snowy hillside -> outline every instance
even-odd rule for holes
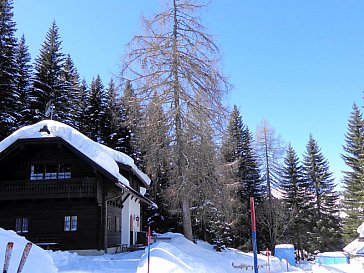
[[[240,272],[249,273],[253,273],[253,259],[251,253],[245,253],[231,249],[220,252],[216,252],[211,245],[203,242],[199,242],[195,244],[185,239],[182,235],[169,233],[164,237],[171,237],[169,241],[155,243],[151,245],[150,273],[236,273]],[[33,245],[23,271],[25,273],[53,273],[57,272],[62,273],[86,273],[90,272],[97,273],[111,272],[118,273],[146,273],[148,265],[147,252],[143,250],[127,253],[107,254],[100,256],[79,256],[73,253],[58,251],[54,252],[50,251],[45,251],[34,245]],[[270,273],[299,272],[326,273],[328,272],[355,273],[364,272],[361,264],[321,266],[315,265],[312,272],[310,266],[305,268],[305,271],[299,268],[293,267],[289,267],[287,272],[287,263],[283,260],[281,261],[274,257],[270,257]],[[14,242],[14,248],[8,273],[15,272],[23,249],[27,241],[12,231],[6,231],[0,228],[0,266],[2,266],[4,259],[4,255],[7,242]],[[258,255],[259,273],[268,273],[267,256]]]

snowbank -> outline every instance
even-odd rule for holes
[[[13,231],[7,231],[1,228],[0,229],[0,265],[2,266],[4,262],[6,246],[9,241],[14,243],[8,272],[16,272],[21,258],[24,247],[28,241],[25,238],[18,235]],[[54,265],[52,257],[44,250],[34,244],[30,250],[29,255],[26,262],[24,266],[23,273],[35,273],[33,272],[42,273],[53,273],[58,272],[58,268]]]
[[[171,241],[167,242],[157,242],[151,246],[150,273],[198,273],[202,272],[217,273],[221,273],[242,272],[242,270],[247,273],[254,272],[253,267],[253,253],[244,253],[240,251],[232,249],[228,249],[221,252],[216,252],[211,245],[201,242],[196,244],[186,239],[182,234],[167,233],[166,236],[171,237]],[[285,272],[287,268],[287,263],[274,257],[270,257],[270,268],[271,272]],[[148,262],[148,256],[146,251],[141,258],[136,273],[143,273],[147,272]],[[258,255],[259,272],[268,272],[267,256]],[[288,266],[290,271],[301,271],[300,269]]]

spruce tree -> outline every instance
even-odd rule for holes
[[[73,105],[73,110],[72,110],[74,117],[74,127],[82,133],[86,135],[87,135],[88,131],[88,123],[87,108],[89,104],[90,95],[90,91],[85,79],[83,79],[80,84],[79,88],[76,93],[75,103]]]
[[[86,131],[86,135],[93,140],[100,143],[104,143],[105,139],[103,138],[105,134],[105,124],[106,110],[107,100],[103,84],[99,75],[97,75],[96,79],[93,79],[91,85],[90,90],[90,94],[89,103],[86,109],[86,115],[88,118],[87,128]]]
[[[13,19],[13,0],[0,0],[0,141],[17,128],[18,124],[19,114],[16,110],[19,102],[19,95],[16,86],[16,78],[18,69],[16,61],[16,54],[17,42],[15,37],[16,25]]]
[[[264,188],[261,181],[256,156],[252,146],[252,137],[250,132],[243,122],[238,109],[235,105],[230,115],[227,131],[224,137],[221,149],[223,162],[225,167],[225,174],[226,181],[225,183],[230,190],[233,198],[237,202],[234,213],[241,215],[236,223],[234,231],[235,236],[234,241],[235,246],[242,244],[241,238],[243,233],[241,229],[242,226],[247,226],[250,218],[249,209],[249,197],[254,197],[258,205],[261,201],[264,193]],[[245,239],[251,231],[246,230]]]
[[[355,103],[352,108],[353,110],[351,113],[348,123],[348,128],[345,137],[345,144],[343,147],[345,153],[342,157],[345,163],[350,169],[349,171],[345,171],[343,181],[345,191],[344,192],[344,203],[343,205],[347,216],[344,220],[343,233],[344,238],[347,244],[357,237],[356,228],[364,222],[364,216],[363,212],[364,208],[364,195],[363,191],[364,187],[364,125],[361,111]]]
[[[62,105],[64,113],[62,122],[63,122],[73,127],[76,127],[77,112],[77,108],[76,106],[78,102],[80,89],[81,89],[79,76],[78,72],[69,53],[65,59],[63,67],[63,71],[61,75],[61,79],[63,82],[63,92],[68,99],[65,105]]]
[[[291,145],[289,145],[287,151],[282,172],[282,178],[280,182],[280,188],[283,193],[283,199],[287,206],[288,214],[294,215],[294,220],[293,218],[292,224],[289,229],[288,235],[290,238],[290,242],[297,243],[297,248],[300,252],[301,257],[303,258],[303,248],[302,243],[306,229],[305,230],[306,225],[305,216],[306,203],[305,194],[307,186],[303,177],[303,168],[299,161],[295,151]]]
[[[332,251],[338,248],[338,246],[342,246],[341,237],[341,230],[338,205],[338,195],[335,189],[335,184],[330,171],[328,162],[324,157],[315,139],[310,135],[303,161],[303,171],[304,177],[307,181],[308,191],[312,199],[308,202],[309,208],[309,217],[308,218],[310,222],[307,245],[308,249],[312,251],[317,250],[322,251]]]
[[[142,169],[144,168],[143,155],[143,151],[141,150],[140,139],[140,134],[139,130],[142,125],[142,115],[141,106],[139,100],[136,96],[132,85],[130,81],[127,81],[125,85],[121,99],[122,114],[121,119],[122,125],[124,129],[125,134],[123,142],[123,152],[130,156],[134,159],[135,163],[138,167]]]
[[[51,102],[55,107],[53,118],[59,121],[64,122],[69,111],[69,105],[68,94],[65,88],[64,80],[62,78],[64,71],[64,55],[61,51],[61,42],[56,23],[53,22],[46,35],[46,37],[39,54],[35,61],[35,74],[33,80],[33,87],[29,99],[33,118],[32,123],[44,119],[45,110],[47,103]]]
[[[146,118],[141,136],[142,140],[141,142],[142,148],[145,152],[145,170],[152,182],[149,192],[149,197],[157,204],[158,208],[147,208],[145,216],[148,220],[147,224],[151,226],[154,231],[163,233],[172,230],[178,230],[179,216],[172,213],[171,205],[169,201],[168,188],[170,187],[169,176],[171,171],[169,161],[171,154],[171,140],[168,134],[169,129],[166,117],[163,111],[161,103],[157,94],[155,94],[146,108]]]
[[[28,48],[25,43],[25,39],[23,34],[20,40],[16,49],[16,62],[18,65],[18,71],[16,79],[16,89],[19,95],[19,102],[17,110],[19,114],[19,120],[18,127],[21,127],[25,125],[29,125],[29,120],[31,119],[30,115],[29,104],[29,93],[31,89],[31,82],[32,70],[30,62],[31,61],[31,57],[28,51]]]
[[[111,79],[108,85],[106,92],[106,97],[107,105],[105,115],[106,116],[105,121],[106,121],[103,139],[105,140],[105,145],[111,148],[115,149],[117,146],[119,136],[118,132],[119,132],[121,126],[120,107],[119,99],[117,95],[118,91],[113,79]]]

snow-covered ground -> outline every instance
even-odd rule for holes
[[[161,241],[151,245],[150,258],[150,273],[229,273],[241,272],[248,273],[253,273],[253,258],[251,253],[245,253],[233,249],[229,249],[222,252],[218,252],[214,251],[212,246],[204,242],[192,243],[179,234],[168,233],[164,235],[172,239],[169,241]],[[53,273],[57,272],[62,273],[87,273],[91,272],[96,273],[106,272],[123,273],[146,273],[148,266],[148,256],[146,250],[138,251],[127,253],[107,254],[100,256],[80,256],[76,254],[62,251],[45,251],[38,247],[33,245],[23,271],[25,273]],[[295,267],[289,266],[287,271],[287,263],[274,257],[270,257],[270,266],[268,269],[267,257],[258,254],[259,273],[307,272],[318,273],[336,272],[347,273],[357,273],[364,272],[364,268],[360,261],[351,264],[331,265],[329,266],[309,265],[302,269]],[[12,231],[6,231],[0,228],[0,268],[4,261],[5,250],[7,242],[14,242],[14,248],[8,273],[16,272],[22,251],[27,241]]]

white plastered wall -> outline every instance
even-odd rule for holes
[[[132,199],[130,195],[127,200],[125,202],[122,211],[122,228],[121,232],[122,244],[126,244],[130,245],[130,231],[133,231],[133,244],[137,243],[136,242],[136,235],[140,230],[140,207],[139,200],[136,201],[135,197],[133,198]]]

